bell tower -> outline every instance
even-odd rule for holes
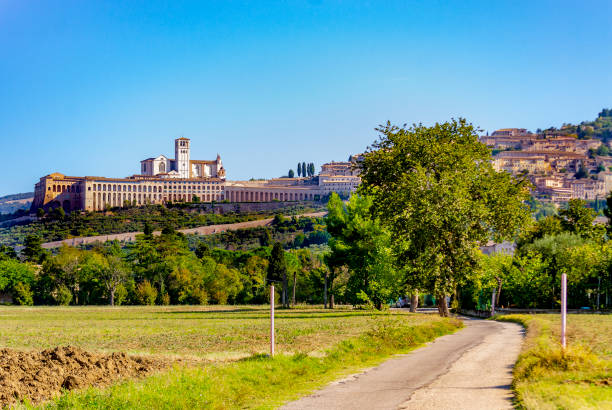
[[[191,169],[190,162],[190,139],[182,137],[175,140],[175,154],[176,170],[179,174],[180,178],[189,178]]]

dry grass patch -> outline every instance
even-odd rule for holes
[[[612,408],[612,358],[611,354],[612,338],[612,315],[586,315],[568,315],[568,349],[562,350],[560,344],[560,315],[513,315],[497,317],[498,320],[518,322],[527,327],[527,337],[514,371],[514,385],[518,407],[532,409]]]

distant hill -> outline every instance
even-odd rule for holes
[[[593,121],[584,121],[577,125],[571,124],[564,124],[559,128],[552,127],[545,130],[537,130],[547,134],[557,134],[574,135],[581,139],[593,138],[602,140],[605,143],[612,140],[612,109],[602,109],[597,118]]]
[[[32,191],[27,193],[22,193],[9,195],[0,197],[0,214],[10,214],[15,212],[19,210],[29,210],[30,207],[33,200],[34,194]]]

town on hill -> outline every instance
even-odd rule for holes
[[[533,133],[523,128],[510,128],[497,130],[490,135],[481,136],[480,141],[493,149],[493,164],[498,171],[504,170],[516,176],[525,174],[534,186],[533,194],[536,199],[545,202],[551,202],[556,205],[566,203],[571,199],[581,199],[589,201],[603,200],[612,189],[612,158],[611,153],[612,133],[612,110],[603,109],[596,120],[575,125],[564,124],[560,129],[552,128],[545,130],[538,130]]]

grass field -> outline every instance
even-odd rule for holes
[[[612,408],[612,315],[582,315],[568,315],[567,327],[568,331],[568,347],[564,353],[560,346],[560,315],[513,315],[498,317],[498,320],[519,322],[527,328],[527,337],[521,354],[514,370],[514,388],[516,392],[518,407],[530,409],[582,409],[591,408],[595,409]]]
[[[385,313],[343,309],[329,310],[306,308],[276,311],[277,356],[273,359],[267,358],[269,320],[267,307],[246,306],[182,307],[34,307],[0,307],[0,347],[19,349],[40,349],[68,344],[92,351],[119,351],[175,358],[203,358],[207,361],[187,360],[169,370],[142,380],[126,380],[105,389],[92,388],[85,391],[67,392],[60,398],[45,405],[52,408],[272,408],[288,400],[299,397],[339,377],[376,364],[393,354],[407,351],[438,336],[452,332],[462,326],[458,320],[440,318],[435,315],[419,315],[403,313]]]
[[[87,350],[106,351],[121,351],[134,354],[153,354],[203,357],[210,359],[265,353],[269,351],[269,308],[260,306],[183,306],[155,307],[128,306],[127,307],[0,307],[0,346],[18,349],[41,349],[64,345],[78,346]],[[341,309],[329,310],[309,308],[302,309],[277,310],[275,319],[277,351],[281,353],[307,353],[331,347],[342,340],[359,335],[370,329],[381,312]],[[414,325],[431,319],[421,315],[403,316]]]

